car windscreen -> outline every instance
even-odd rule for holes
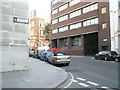
[[[103,51],[99,52],[99,54],[107,54],[111,52],[109,51]]]
[[[61,53],[55,53],[54,56],[63,56],[65,54]]]

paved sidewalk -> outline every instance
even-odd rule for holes
[[[54,88],[61,84],[62,83],[67,79],[67,73],[63,70],[50,64],[49,64],[46,62],[41,61],[37,59],[30,58],[29,62],[30,68],[30,70],[28,71],[24,71],[10,72],[2,73],[2,88]]]

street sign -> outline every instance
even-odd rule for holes
[[[13,22],[19,23],[28,24],[29,22],[29,20],[25,18],[13,17]]]

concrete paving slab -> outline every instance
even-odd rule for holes
[[[29,58],[29,63],[30,69],[27,71],[22,71],[8,72],[2,73],[2,88],[54,88],[61,84],[62,83],[67,79],[67,73],[63,70],[50,64],[49,64],[46,62],[41,61],[37,59],[31,58]]]

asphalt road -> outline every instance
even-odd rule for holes
[[[68,66],[60,66],[60,68],[65,69],[68,73],[69,76],[67,81],[58,87],[59,88],[103,88],[111,90],[110,89],[111,87],[113,90],[117,90],[112,88],[114,88],[118,88],[119,84],[118,86],[118,80],[119,72],[118,74],[119,70],[118,67],[120,63],[112,61],[96,60],[92,57],[86,57],[83,56],[79,57],[72,57],[71,60],[71,64]]]

